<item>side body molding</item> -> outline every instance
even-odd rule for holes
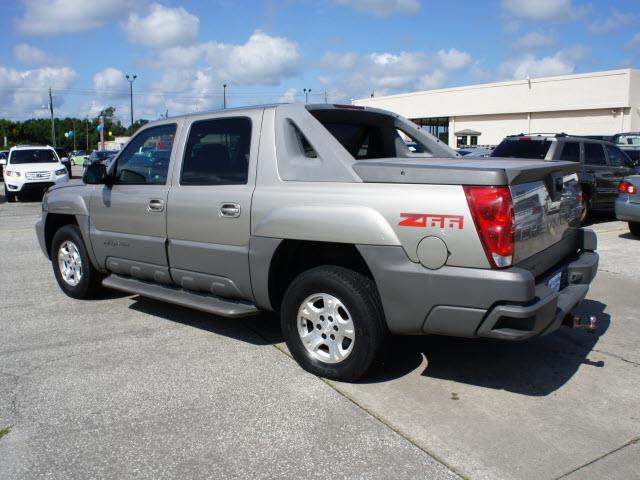
[[[357,206],[296,206],[277,208],[266,214],[254,227],[253,236],[264,237],[355,244],[371,244],[383,246],[400,246],[401,244],[396,234],[385,218],[378,212],[372,208]]]

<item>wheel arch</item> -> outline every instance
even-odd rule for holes
[[[293,280],[302,272],[318,266],[327,265],[340,266],[357,272],[375,281],[371,272],[364,258],[354,244],[285,239],[279,242],[269,261],[267,279],[267,296],[270,309],[277,311],[279,310],[286,290]]]

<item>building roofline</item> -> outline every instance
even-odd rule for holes
[[[367,97],[360,99],[355,99],[354,102],[358,104],[378,101],[381,99],[394,99],[410,97],[462,91],[486,89],[527,84],[528,83],[543,83],[599,77],[626,75],[630,76],[632,71],[640,72],[640,70],[636,69],[627,68],[625,69],[620,69],[594,72],[534,78],[513,80],[498,82],[475,84],[463,86],[411,92],[407,92],[398,94],[374,97]]]

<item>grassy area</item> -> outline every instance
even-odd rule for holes
[[[0,429],[0,439],[9,433],[10,433],[11,429],[11,427],[5,427],[7,428]]]

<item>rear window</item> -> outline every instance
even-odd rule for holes
[[[606,165],[606,161],[602,144],[588,143],[584,143],[585,159],[585,164],[590,165],[599,165],[604,166]]]
[[[551,145],[551,141],[547,139],[532,139],[528,137],[523,137],[516,139],[507,139],[502,141],[494,150],[491,155],[493,157],[511,157],[520,158],[541,159],[545,159],[547,153]]]
[[[45,163],[57,163],[58,161],[53,150],[49,149],[30,149],[26,150],[14,150],[10,155],[9,163],[12,164]]]

